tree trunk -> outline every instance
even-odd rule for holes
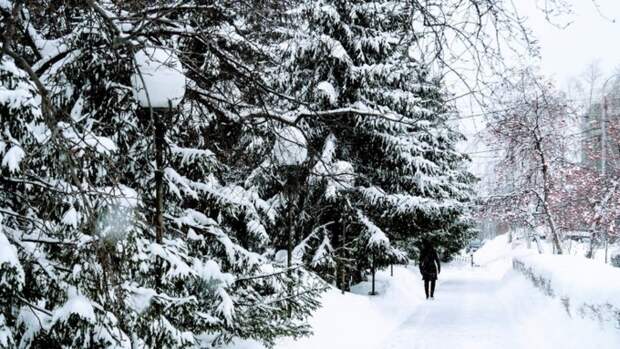
[[[601,217],[601,211],[603,211],[608,202],[611,197],[615,192],[618,185],[618,181],[615,181],[613,186],[607,193],[600,203],[595,207],[595,216],[592,223],[590,230],[591,231],[590,244],[589,249],[586,255],[587,258],[594,259],[595,255],[597,236],[597,228],[598,222]]]
[[[292,265],[292,259],[294,231],[293,216],[294,212],[292,202],[292,198],[289,198],[288,216],[287,222],[288,220],[287,245],[287,268],[291,269]]]
[[[595,255],[595,249],[596,233],[594,232],[593,231],[590,237],[590,242],[588,250],[586,253],[586,258],[593,259],[594,259]]]
[[[543,193],[542,202],[544,213],[547,219],[552,236],[554,249],[557,251],[557,254],[563,254],[563,252],[559,235],[557,231],[555,222],[552,215],[548,202],[550,195],[549,188],[550,190],[549,169],[548,164],[542,148],[542,140],[535,131],[535,145],[539,154],[541,161],[542,165],[543,187]],[[538,124],[535,129],[538,130]]]
[[[544,252],[544,251],[541,244],[539,239],[537,235],[536,236],[534,233],[533,238],[536,244],[537,248],[539,254],[543,254]]]
[[[596,216],[591,227],[591,231],[590,242],[588,250],[586,254],[586,258],[594,259],[597,243],[597,223]]]
[[[294,218],[293,191],[291,187],[288,194],[289,198],[288,207],[288,215],[287,219],[288,223],[287,244],[287,272],[289,280],[288,294],[291,298],[294,294],[293,285],[290,283],[293,273],[292,269],[293,247],[294,242],[293,242],[295,230]],[[289,302],[287,308],[288,313],[289,317],[292,316],[292,309]]]
[[[154,176],[156,197],[155,198],[155,215],[154,220],[156,236],[155,237],[156,242],[159,246],[163,244],[164,226],[164,221],[163,217],[164,213],[164,161],[165,129],[162,119],[164,112],[155,111],[151,109],[149,111],[153,120],[154,132],[155,163],[156,165]],[[163,292],[162,287],[162,281],[164,270],[162,257],[157,257],[155,263],[155,289],[158,293]],[[162,346],[162,337],[160,333],[155,335],[154,342],[156,347]],[[157,304],[154,311],[161,316],[163,309]]]

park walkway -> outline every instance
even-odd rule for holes
[[[483,349],[490,348],[499,349],[528,348],[520,340],[520,336],[515,325],[519,321],[512,315],[512,308],[502,301],[500,290],[502,286],[501,276],[496,275],[485,268],[463,269],[447,269],[441,276],[434,299],[427,301],[418,307],[414,313],[402,324],[382,347],[384,349],[438,349],[472,348]]]

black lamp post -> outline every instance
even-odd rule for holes
[[[174,51],[170,49],[156,47],[154,48],[148,47],[139,51],[134,55],[135,71],[131,78],[134,95],[141,109],[149,114],[149,118],[153,123],[153,133],[155,149],[155,160],[156,166],[154,179],[156,192],[155,205],[155,211],[156,242],[162,245],[164,232],[163,208],[164,204],[164,156],[166,120],[170,118],[174,110],[183,98],[185,91],[186,82],[180,61]],[[156,285],[158,290],[161,286],[161,265],[157,265]]]

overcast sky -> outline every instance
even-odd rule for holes
[[[562,18],[555,19],[553,23],[564,24],[569,24],[566,28],[562,29],[546,20],[544,15],[536,6],[537,0],[513,0],[522,16],[526,16],[528,20],[528,26],[532,29],[541,49],[541,57],[539,63],[543,74],[557,81],[559,87],[566,87],[571,78],[579,76],[590,62],[599,59],[604,72],[605,77],[612,75],[616,67],[620,67],[620,0],[565,0],[573,6],[573,14]],[[493,161],[494,152],[484,152],[485,148],[480,137],[480,132],[484,125],[482,118],[474,118],[462,121],[461,130],[470,140],[462,146],[464,151],[470,153],[474,161],[472,170],[479,175],[484,175],[486,162]],[[463,110],[461,114],[467,114],[471,111]]]
[[[575,13],[557,22],[570,23],[567,28],[561,29],[545,20],[544,15],[537,9],[533,0],[516,0],[517,6],[521,6],[522,13],[528,17],[528,21],[535,35],[539,40],[542,56],[541,67],[544,73],[555,78],[561,86],[571,77],[579,74],[593,60],[600,59],[608,75],[620,64],[620,0],[567,0],[574,8]],[[599,13],[595,4],[599,5],[600,9]]]

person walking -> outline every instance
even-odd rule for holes
[[[426,299],[434,299],[434,294],[437,277],[441,270],[440,260],[434,246],[428,241],[424,241],[420,254],[419,263],[419,269],[424,281],[424,284]]]

